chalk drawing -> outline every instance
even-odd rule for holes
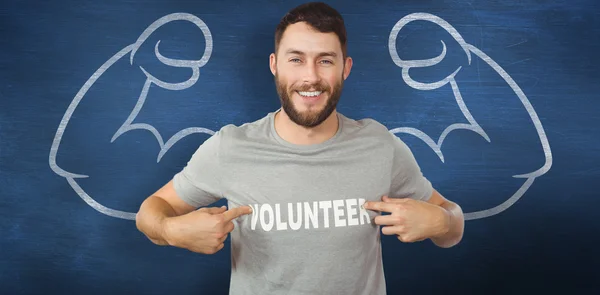
[[[391,30],[389,38],[389,51],[392,59],[396,65],[402,69],[402,77],[406,84],[415,89],[427,91],[437,89],[449,83],[452,89],[457,103],[465,118],[469,123],[456,123],[449,126],[443,131],[437,142],[428,135],[420,130],[408,127],[400,127],[389,130],[394,134],[403,133],[412,135],[424,141],[438,156],[443,163],[444,157],[441,148],[444,140],[449,133],[455,130],[469,130],[478,134],[491,143],[491,140],[483,129],[472,116],[463,100],[457,83],[454,77],[462,69],[461,65],[452,73],[440,81],[429,83],[418,82],[411,78],[409,72],[410,68],[429,67],[435,65],[442,61],[446,54],[446,44],[441,40],[442,50],[441,54],[433,58],[422,60],[401,60],[396,49],[396,40],[400,30],[409,23],[415,21],[428,21],[440,26],[448,32],[461,47],[467,56],[469,66],[471,62],[471,52],[479,57],[498,73],[506,82],[516,94],[527,111],[535,127],[541,142],[545,157],[545,164],[533,172],[512,176],[516,178],[525,178],[524,183],[513,195],[504,202],[492,208],[474,212],[465,212],[465,219],[470,220],[488,217],[499,213],[509,208],[526,192],[536,178],[546,173],[552,165],[552,155],[547,137],[540,121],[533,107],[521,89],[505,70],[481,50],[465,41],[455,28],[444,20],[434,15],[426,13],[412,13],[399,20]]]
[[[49,162],[51,169],[57,174],[64,177],[78,195],[88,204],[99,212],[110,216],[124,219],[135,220],[136,213],[117,210],[104,206],[96,201],[79,186],[76,179],[89,177],[88,175],[72,173],[60,168],[56,163],[56,157],[63,134],[74,111],[92,85],[115,63],[129,54],[131,65],[136,52],[148,37],[156,30],[167,23],[178,20],[190,21],[201,29],[206,41],[204,56],[199,60],[180,60],[168,58],[162,55],[158,48],[160,41],[155,44],[155,55],[163,64],[175,67],[186,67],[192,69],[192,75],[187,81],[176,83],[165,82],[153,76],[140,66],[141,70],[147,78],[134,108],[126,120],[112,137],[111,142],[115,141],[118,137],[131,130],[144,129],[153,133],[160,146],[157,163],[174,144],[186,136],[195,133],[202,133],[213,135],[215,131],[199,127],[186,128],[176,133],[165,142],[157,129],[148,124],[133,122],[142,108],[152,84],[168,90],[183,90],[195,84],[199,77],[199,69],[207,63],[212,52],[212,36],[206,24],[196,16],[185,13],[175,13],[164,16],[153,23],[139,36],[136,42],[125,47],[110,58],[99,68],[95,71],[78,92],[67,109],[59,125],[50,151]],[[444,139],[451,131],[461,129],[471,130],[491,142],[489,137],[472,116],[462,98],[459,87],[453,77],[463,68],[460,67],[441,81],[430,83],[424,83],[413,80],[408,73],[411,68],[435,66],[445,58],[446,46],[442,40],[442,54],[431,59],[407,61],[400,59],[396,50],[396,39],[400,31],[406,24],[417,20],[430,21],[440,26],[450,33],[462,48],[467,56],[470,66],[472,53],[479,57],[494,69],[505,80],[522,102],[531,118],[540,138],[544,152],[546,161],[542,167],[530,173],[512,176],[526,179],[523,185],[505,202],[492,208],[476,212],[465,212],[465,219],[469,220],[488,217],[504,211],[517,201],[527,190],[536,178],[546,173],[551,167],[552,157],[548,141],[541,123],[528,99],[513,79],[492,59],[473,45],[466,43],[459,33],[448,23],[437,16],[425,13],[413,13],[399,20],[391,31],[389,39],[389,50],[394,63],[402,68],[402,76],[407,85],[419,90],[433,90],[450,83],[458,105],[469,124],[458,123],[448,126],[440,136],[437,142],[425,133],[415,128],[401,127],[389,130],[392,134],[404,133],[413,135],[424,141],[439,157],[444,163],[444,156],[441,150]]]
[[[98,69],[92,75],[78,92],[65,113],[58,127],[51,149],[49,160],[50,167],[57,174],[65,178],[74,190],[85,202],[98,211],[109,216],[126,219],[135,220],[136,213],[117,210],[106,207],[96,201],[81,188],[75,179],[88,177],[88,175],[71,173],[60,168],[56,163],[56,157],[64,131],[74,111],[87,92],[98,79],[115,63],[128,54],[130,55],[130,64],[132,64],[135,53],[152,33],[162,26],[170,22],[180,20],[192,22],[201,30],[205,38],[205,50],[201,60],[178,60],[165,57],[159,51],[160,39],[155,46],[155,56],[165,65],[176,67],[186,67],[192,69],[192,76],[186,81],[178,83],[170,83],[162,81],[150,74],[140,65],[141,70],[147,77],[135,107],[122,125],[112,137],[111,143],[115,141],[118,137],[131,130],[142,129],[150,131],[158,141],[160,149],[157,159],[157,163],[176,142],[188,135],[196,133],[204,133],[212,135],[216,132],[209,129],[198,127],[191,127],[179,131],[165,142],[157,129],[148,124],[133,122],[143,106],[149,91],[150,86],[154,84],[162,88],[172,90],[182,90],[190,87],[195,84],[199,77],[199,68],[205,65],[211,57],[213,42],[211,32],[205,23],[196,16],[186,13],[175,13],[164,16],[148,26],[134,43],[125,47],[110,58]]]

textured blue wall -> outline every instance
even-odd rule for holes
[[[273,47],[273,32],[280,17],[301,1],[177,1],[107,3],[96,1],[8,1],[0,11],[0,294],[48,293],[109,294],[133,291],[145,294],[227,294],[229,284],[230,261],[228,248],[214,255],[200,255],[179,249],[152,245],[136,228],[132,219],[142,200],[165,183],[183,166],[197,146],[222,126],[255,120],[280,107],[267,61]],[[405,245],[391,237],[383,237],[385,268],[389,294],[540,294],[552,291],[599,290],[594,284],[600,262],[597,252],[599,171],[600,157],[598,75],[600,44],[600,11],[596,1],[524,1],[329,1],[345,17],[349,36],[349,52],[355,63],[337,110],[352,118],[374,117],[409,144],[424,172],[442,194],[461,205],[468,218],[463,243],[451,249],[441,249],[428,242]]]

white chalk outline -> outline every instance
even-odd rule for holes
[[[216,132],[206,128],[192,127],[183,129],[164,142],[159,132],[151,124],[133,123],[145,102],[150,86],[154,84],[162,88],[172,90],[180,90],[188,88],[195,84],[199,77],[199,68],[207,63],[212,52],[213,41],[210,31],[205,23],[196,16],[186,13],[174,13],[165,16],[152,23],[140,36],[135,43],[128,45],[110,58],[99,68],[95,71],[78,92],[67,109],[59,125],[50,151],[49,162],[51,169],[57,174],[65,178],[72,188],[86,203],[99,212],[113,217],[134,220],[137,213],[117,210],[103,206],[87,194],[77,183],[76,178],[87,178],[88,175],[71,173],[60,168],[56,163],[56,157],[62,136],[73,113],[84,96],[94,83],[115,63],[131,52],[129,64],[133,64],[133,57],[145,40],[156,30],[163,25],[176,20],[183,20],[192,22],[202,30],[206,43],[204,55],[198,61],[171,59],[163,56],[158,50],[159,40],[155,46],[155,55],[163,64],[178,67],[187,67],[192,69],[192,75],[187,81],[179,83],[170,83],[159,80],[140,66],[141,70],[147,77],[135,107],[122,125],[111,138],[111,143],[124,133],[132,130],[143,129],[150,131],[156,138],[160,146],[160,150],[157,160],[157,164],[167,151],[178,141],[188,135],[195,133],[203,133],[212,135]],[[451,131],[461,129],[470,130],[477,133],[490,142],[490,138],[475,120],[464,103],[454,76],[460,71],[461,67],[442,80],[434,83],[423,83],[413,80],[409,75],[409,68],[432,66],[442,61],[446,53],[445,43],[441,41],[443,49],[439,56],[425,60],[405,61],[399,58],[396,48],[396,39],[400,29],[408,23],[418,20],[430,21],[440,26],[450,33],[463,49],[471,63],[471,52],[481,58],[497,72],[515,92],[527,110],[535,126],[541,141],[546,160],[544,166],[534,172],[512,176],[516,178],[526,178],[525,182],[516,193],[506,201],[496,207],[476,212],[465,213],[465,220],[485,218],[499,213],[509,208],[526,192],[536,178],[546,173],[552,165],[552,157],[548,141],[540,121],[530,102],[515,81],[492,59],[473,45],[466,43],[457,31],[446,21],[434,15],[426,13],[413,13],[399,20],[390,32],[389,43],[389,51],[393,60],[402,70],[403,80],[410,86],[419,90],[433,90],[450,83],[458,105],[469,124],[458,123],[448,126],[440,136],[437,143],[429,136],[416,128],[404,127],[394,128],[389,131],[394,134],[404,133],[413,135],[424,141],[438,156],[443,163],[444,157],[441,148],[444,139]]]
[[[499,213],[507,209],[520,199],[532,184],[535,178],[545,174],[550,168],[552,164],[552,155],[547,137],[540,121],[533,107],[521,89],[505,70],[481,50],[465,41],[455,28],[447,22],[439,17],[428,13],[412,13],[399,20],[391,30],[389,38],[389,51],[392,59],[396,65],[402,68],[402,77],[406,84],[415,89],[428,91],[436,89],[450,83],[454,96],[459,107],[469,124],[461,123],[452,124],[445,129],[440,136],[437,143],[427,134],[415,128],[405,127],[395,128],[389,131],[394,134],[403,133],[410,134],[424,141],[438,156],[443,163],[444,156],[441,150],[442,142],[451,131],[463,129],[475,132],[491,143],[490,138],[472,116],[463,100],[457,83],[454,77],[461,70],[462,66],[442,80],[431,83],[417,82],[410,77],[409,72],[411,68],[427,67],[435,65],[442,61],[446,54],[446,44],[441,39],[442,53],[436,57],[430,59],[406,61],[399,58],[396,48],[396,41],[400,30],[407,24],[414,21],[428,21],[438,25],[447,31],[461,47],[467,56],[469,65],[471,64],[471,52],[479,57],[491,67],[505,80],[521,101],[528,113],[538,133],[545,156],[545,164],[537,170],[526,174],[513,175],[514,178],[527,178],[522,186],[506,201],[492,208],[473,212],[464,213],[466,220],[472,220],[491,216]]]
[[[150,131],[156,138],[161,149],[157,158],[157,164],[167,151],[178,141],[188,135],[195,133],[204,133],[212,135],[216,132],[209,129],[198,127],[192,127],[184,129],[176,133],[165,143],[157,129],[148,124],[133,122],[144,104],[150,87],[153,84],[165,89],[174,90],[180,90],[188,88],[195,84],[199,77],[199,68],[205,65],[210,58],[213,46],[212,35],[206,24],[199,18],[191,14],[185,13],[173,13],[160,18],[150,25],[139,37],[136,42],[125,47],[110,58],[89,78],[76,95],[64,115],[59,125],[50,151],[49,162],[51,169],[57,174],[65,178],[74,190],[86,203],[99,212],[114,217],[135,220],[136,213],[117,210],[106,207],[96,201],[85,192],[74,179],[79,178],[87,178],[88,175],[71,173],[60,168],[56,163],[56,155],[65,129],[73,113],[81,100],[94,83],[116,62],[130,53],[130,64],[133,64],[133,58],[136,52],[151,34],[162,26],[170,22],[180,20],[192,22],[201,30],[205,38],[205,50],[201,59],[196,61],[192,60],[178,60],[165,57],[158,50],[160,39],[155,46],[155,55],[163,64],[176,67],[187,67],[192,69],[192,76],[186,81],[179,83],[170,83],[162,81],[150,74],[141,65],[140,68],[147,78],[134,109],[122,125],[112,137],[111,143],[123,134],[131,130],[142,129]]]

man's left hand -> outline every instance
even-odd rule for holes
[[[396,235],[399,240],[403,242],[415,242],[442,235],[449,231],[450,221],[450,216],[446,209],[433,204],[408,198],[390,198],[387,196],[383,196],[382,201],[378,202],[369,201],[364,203],[364,208],[369,210],[392,213],[389,215],[379,215],[374,218],[374,223],[382,226],[382,233],[386,235]]]

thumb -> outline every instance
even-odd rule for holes
[[[227,206],[222,206],[220,207],[205,207],[198,210],[200,212],[202,212],[212,214],[219,214],[225,212],[227,208],[225,207]]]

